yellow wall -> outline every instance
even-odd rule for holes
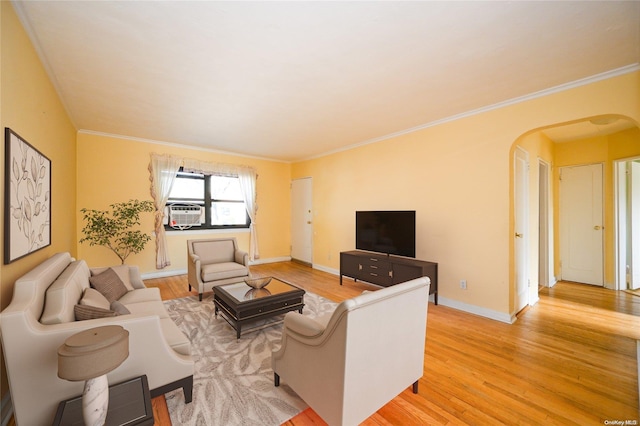
[[[51,246],[47,247],[11,263],[0,267],[1,288],[0,297],[0,309],[6,307],[11,299],[14,281],[33,267],[56,252],[69,251],[75,256],[76,238],[76,184],[75,165],[76,161],[75,148],[76,131],[57,95],[31,43],[23,29],[10,3],[3,0],[0,5],[1,10],[0,51],[1,86],[0,113],[1,126],[4,134],[4,128],[9,127],[50,159],[52,164]],[[7,389],[4,371],[4,362],[2,362],[2,396]],[[3,241],[7,237],[4,233],[4,227],[0,227]],[[4,150],[3,148],[1,162],[4,170]],[[2,207],[0,215],[4,214],[4,191]],[[4,189],[4,171],[0,178]]]
[[[522,136],[535,129],[604,114],[620,114],[640,123],[640,72],[635,72],[518,103],[335,154],[296,163],[292,169],[292,178],[313,176],[314,234],[314,264],[330,269],[339,270],[339,251],[354,248],[354,211],[360,209],[417,209],[417,258],[439,262],[440,294],[444,303],[459,307],[473,307],[477,312],[502,319],[510,318],[513,313],[513,235],[512,192],[512,145]],[[459,289],[461,279],[467,279],[467,290]]]
[[[289,256],[290,236],[290,165],[286,163],[185,148],[178,146],[84,132],[78,132],[78,197],[77,208],[107,209],[110,204],[135,199],[151,199],[148,167],[151,153],[161,153],[206,161],[253,166],[258,171],[257,190],[258,209],[257,223],[260,258],[265,260]],[[172,265],[158,272],[155,266],[155,241],[150,242],[142,253],[128,257],[127,263],[138,265],[143,274],[167,273],[186,270],[186,239],[209,238],[215,234],[190,231],[168,234],[167,239]],[[119,260],[109,249],[84,243],[77,246],[79,258],[86,260],[90,267],[118,264]],[[241,249],[249,250],[249,232],[224,233],[236,237]],[[142,218],[142,230],[150,234],[153,230],[153,215],[147,212]],[[78,239],[82,237],[83,218],[79,213],[77,227]]]

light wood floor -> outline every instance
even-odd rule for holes
[[[586,285],[562,282],[550,289],[541,289],[539,303],[522,312],[515,324],[509,325],[442,306],[429,305],[428,312],[424,375],[419,384],[419,395],[407,390],[383,407],[362,424],[369,426],[390,425],[495,425],[499,424],[514,425],[604,425],[606,420],[639,421],[636,339],[640,339],[640,297]],[[342,288],[336,276],[290,262],[252,266],[252,274],[280,277],[331,300],[340,301],[376,287],[346,279]],[[186,275],[145,281],[146,285],[159,287],[164,300],[188,296]],[[310,408],[287,422],[287,426],[321,425],[325,424]],[[153,400],[156,425],[171,425],[163,396]]]

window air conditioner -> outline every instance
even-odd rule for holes
[[[169,206],[169,225],[173,228],[182,230],[190,228],[194,226],[201,226],[203,211],[201,206],[193,204],[174,204]]]

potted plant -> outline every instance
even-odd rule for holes
[[[154,205],[150,200],[140,201],[136,199],[110,205],[110,210],[97,210],[84,208],[80,210],[86,223],[82,231],[85,236],[80,239],[80,243],[88,242],[90,246],[97,245],[105,246],[114,252],[123,264],[129,255],[140,253],[152,238],[140,230],[131,228],[140,225],[140,213],[154,211]]]

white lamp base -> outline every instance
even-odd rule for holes
[[[109,398],[108,380],[106,374],[95,378],[88,379],[85,383],[82,399],[82,407],[85,426],[103,426],[106,420]]]

